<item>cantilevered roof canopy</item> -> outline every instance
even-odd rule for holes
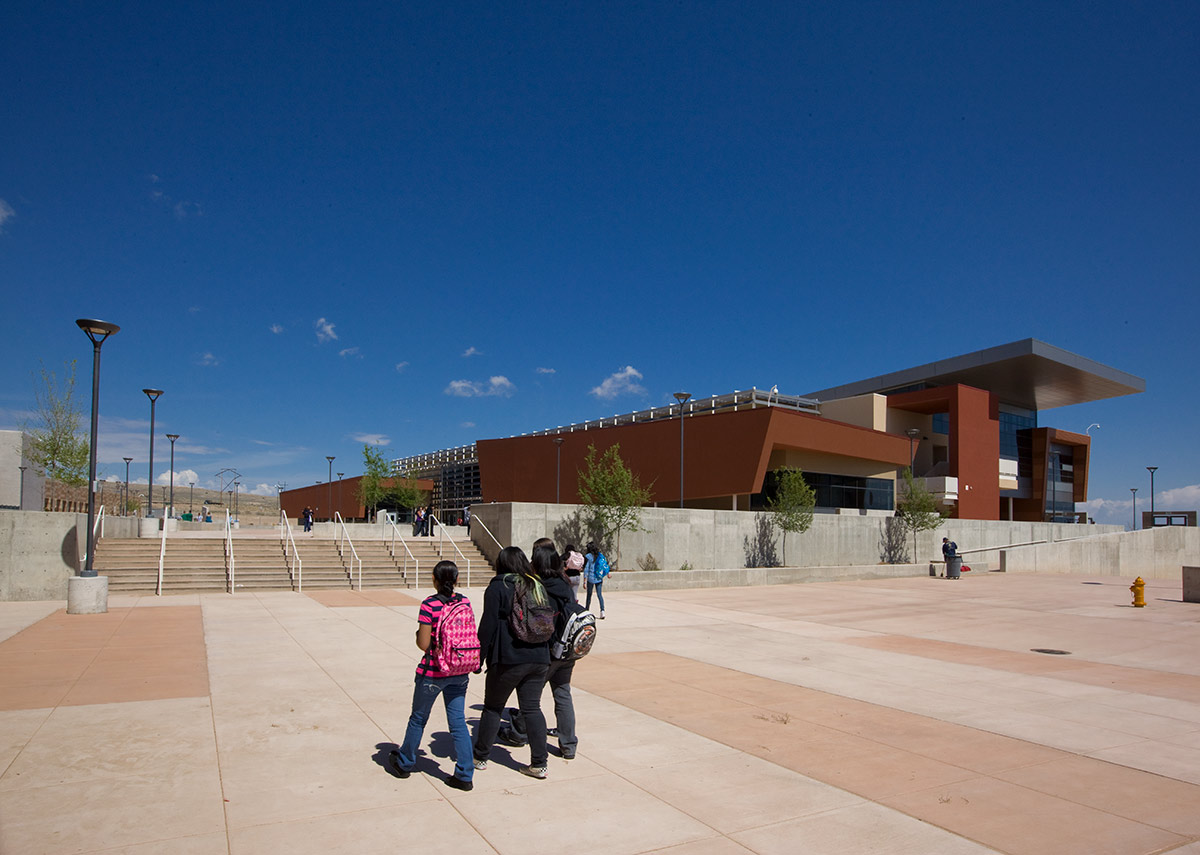
[[[873,393],[884,394],[898,390],[958,383],[993,392],[1001,402],[1036,410],[1042,410],[1143,392],[1146,384],[1143,379],[1031,338],[844,385],[810,393],[804,397],[826,401]]]

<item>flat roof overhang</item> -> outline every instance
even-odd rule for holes
[[[805,397],[826,401],[873,393],[883,394],[920,385],[937,386],[960,384],[992,392],[1000,402],[1035,410],[1042,410],[1145,392],[1145,380],[1035,339],[1031,338],[811,393]]]

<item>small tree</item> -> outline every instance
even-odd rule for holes
[[[595,445],[589,445],[583,468],[578,474],[578,493],[606,537],[616,534],[616,552],[612,563],[615,570],[618,564],[620,552],[620,535],[623,530],[642,531],[641,520],[642,507],[650,501],[652,486],[642,487],[638,478],[625,464],[619,453],[619,444],[614,444],[598,458]]]
[[[60,383],[53,372],[41,366],[40,377],[34,374],[37,423],[31,426],[27,423],[23,428],[30,438],[29,459],[39,474],[72,486],[80,486],[87,483],[90,461],[88,440],[80,429],[82,414],[74,397],[76,362],[72,360],[64,364],[64,377]]]
[[[786,467],[775,470],[776,486],[775,495],[767,500],[767,507],[771,514],[773,524],[783,532],[783,546],[782,553],[783,563],[786,567],[786,537],[789,532],[803,533],[808,530],[812,523],[816,500],[815,493],[803,478],[802,469]]]
[[[901,491],[896,503],[895,515],[904,527],[912,532],[914,544],[913,561],[917,562],[917,544],[916,537],[918,532],[937,529],[943,523],[944,515],[937,507],[936,500],[924,485],[923,481],[914,480],[911,467],[904,470]]]
[[[363,449],[364,472],[358,486],[358,498],[368,510],[368,518],[374,518],[379,505],[401,508],[413,508],[421,498],[420,490],[407,478],[397,479],[391,476],[390,466],[381,452],[365,443]]]

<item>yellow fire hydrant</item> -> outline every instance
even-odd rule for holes
[[[1141,608],[1145,606],[1144,591],[1145,581],[1139,576],[1130,587],[1130,590],[1133,594],[1133,607]]]

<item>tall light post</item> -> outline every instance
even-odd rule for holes
[[[144,388],[143,392],[149,398],[151,405],[151,413],[149,459],[148,499],[147,518],[153,518],[153,464],[154,442],[155,407],[157,399],[163,394],[163,390]]]
[[[337,472],[338,482],[338,505],[339,511],[342,506],[342,479],[345,473],[343,472]]]
[[[23,497],[25,473],[28,467],[24,465],[19,465],[20,475],[20,484],[19,493],[18,510],[23,510]]]
[[[906,434],[909,438],[910,442],[910,473],[912,473],[915,467],[915,447],[914,445],[916,438],[920,433],[920,429],[914,427],[906,430]]]
[[[691,394],[686,392],[678,392],[673,394],[679,404],[680,412],[680,508],[682,509],[684,505],[684,405],[691,397]]]
[[[1150,497],[1151,503],[1151,522],[1152,528],[1155,524],[1154,520],[1155,504],[1155,498],[1154,479],[1157,466],[1149,466],[1145,468],[1150,472],[1151,484],[1151,493]]]
[[[101,347],[107,337],[119,331],[120,327],[114,324],[92,319],[79,319],[75,322],[93,343],[93,368],[92,399],[89,462],[87,544],[84,570],[80,575],[85,578],[97,576],[93,566],[94,554],[94,532],[98,423],[99,378]]]
[[[556,446],[556,504],[560,502],[561,468],[561,450],[564,440],[561,435],[555,437],[553,441]]]
[[[123,459],[126,464],[125,489],[124,492],[124,506],[122,516],[127,516],[129,511],[129,468],[133,458],[131,457],[124,457]]]
[[[189,482],[189,486],[190,490],[189,495],[189,516],[193,515],[193,508],[194,486],[195,482]]]
[[[1133,511],[1132,530],[1136,531],[1137,529],[1136,495],[1138,488],[1130,488],[1133,498]]]
[[[328,484],[329,502],[329,520],[333,522],[334,514],[332,496],[332,463],[336,456],[326,456],[329,466]]]
[[[1086,429],[1085,433],[1090,439],[1090,431],[1094,428],[1098,428],[1102,426],[1097,423],[1093,423]]]
[[[170,466],[170,491],[167,511],[166,516],[173,516],[174,512],[174,499],[173,494],[174,472],[174,447],[175,441],[179,438],[179,434],[166,434],[171,443]]]
[[[233,512],[235,521],[239,519],[240,484],[240,482],[235,481],[234,484],[234,493]]]

